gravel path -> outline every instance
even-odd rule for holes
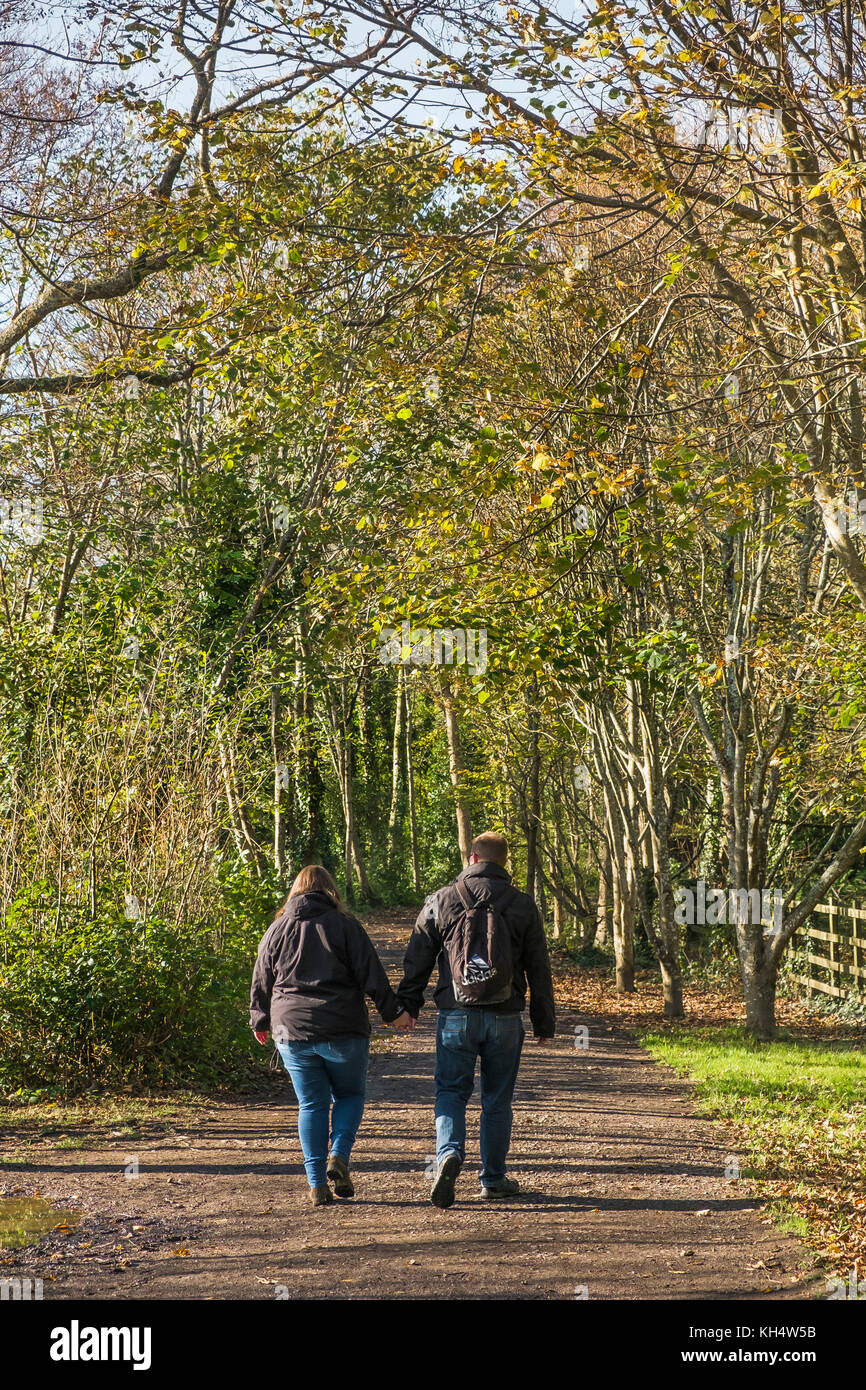
[[[695,1116],[691,1088],[603,1020],[564,1013],[555,1044],[540,1050],[528,1036],[517,1090],[510,1173],[521,1181],[521,1197],[495,1206],[478,1199],[478,1090],[470,1104],[468,1157],[449,1212],[430,1206],[427,1170],[433,1149],[432,1090],[435,1012],[428,1006],[414,1035],[392,1035],[377,1027],[365,1115],[354,1158],[357,1199],[322,1209],[308,1207],[289,1082],[266,1100],[203,1103],[200,1116],[175,1135],[137,1142],[139,1175],[127,1178],[128,1140],[70,1153],[49,1152],[44,1161],[5,1165],[6,1191],[40,1192],[86,1212],[80,1226],[3,1261],[0,1276],[43,1276],[45,1298],[265,1299],[269,1298],[700,1299],[778,1300],[819,1298],[823,1291],[800,1242],[779,1234],[762,1218],[745,1182],[724,1176],[731,1145],[722,1128]],[[395,982],[412,919],[405,912],[378,913],[368,925]],[[577,1026],[589,1027],[589,1049],[574,1046]]]

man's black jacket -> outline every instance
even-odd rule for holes
[[[524,1011],[528,984],[530,994],[530,1018],[535,1036],[552,1037],[555,1031],[555,1010],[548,950],[537,905],[527,894],[518,891],[506,907],[504,918],[511,932],[514,969],[512,994],[506,1001],[493,1005],[462,1005],[455,999],[447,953],[443,947],[440,925],[454,920],[464,908],[454,882],[428,897],[419,915],[405,955],[403,979],[397,991],[399,1001],[416,1019],[423,1004],[423,994],[437,961],[440,975],[433,997],[439,1010],[484,1007],[507,1013]],[[499,897],[511,880],[506,870],[493,861],[481,861],[467,867],[459,877],[475,897]]]
[[[365,930],[355,918],[338,910],[327,895],[316,892],[293,896],[260,941],[251,989],[250,1018],[253,1031],[271,1031],[275,1042],[325,1041],[344,1036],[368,1036],[371,1030],[364,995],[371,997],[386,1024],[393,1021],[402,1012],[380,961]]]

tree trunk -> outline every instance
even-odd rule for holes
[[[409,820],[410,843],[413,883],[413,890],[417,895],[420,891],[420,879],[415,798],[414,765],[412,743],[413,734],[412,723],[412,703],[410,689],[405,690],[405,743]]]
[[[663,1012],[665,1018],[675,1019],[684,1017],[683,991],[682,976],[678,960],[660,956],[659,960],[663,986]]]
[[[536,874],[536,887],[534,895],[538,908],[542,923],[546,923],[547,915],[547,901],[544,882],[540,875]]]
[[[373,904],[378,900],[367,875],[365,857],[353,815],[352,828],[352,845],[355,870],[362,899],[369,904]]]
[[[701,826],[702,846],[699,860],[697,877],[712,885],[719,883],[719,854],[722,825],[722,802],[721,793],[717,779],[708,778],[706,782],[704,806]]]
[[[351,779],[347,776],[345,766],[340,768],[341,776],[341,798],[343,802],[344,818],[344,856],[346,901],[351,905],[354,901],[353,876],[353,856],[355,840],[354,827],[354,815],[351,785]]]
[[[445,693],[443,701],[449,756],[450,779],[454,790],[459,849],[464,867],[468,865],[472,836],[470,805],[463,778],[465,772],[455,703],[449,691]]]
[[[748,956],[742,967],[743,992],[746,1011],[746,1030],[758,1041],[771,1041],[776,1032],[775,1007],[777,984],[777,968],[772,962],[766,961],[758,968],[752,958]]]
[[[274,769],[274,867],[281,887],[285,887],[287,878],[286,842],[287,808],[289,803],[288,766],[281,724],[282,707],[279,689],[275,686],[271,689],[270,706],[270,726],[272,757]]]
[[[303,866],[319,862],[321,855],[322,808],[324,799],[324,788],[313,742],[313,721],[314,703],[312,690],[304,684],[298,696],[297,744],[297,778],[305,809],[304,835],[301,856]]]
[[[366,871],[363,851],[357,829],[354,810],[353,765],[351,739],[342,725],[338,723],[334,730],[337,743],[337,765],[344,819],[344,838],[343,842],[345,871],[346,901],[350,904],[354,902],[354,882],[356,875],[361,896],[366,901],[372,901],[373,895]]]
[[[552,935],[555,940],[561,939],[564,923],[564,915],[562,901],[555,885],[555,876],[559,874],[561,863],[562,837],[558,817],[554,814],[553,821],[555,863],[552,867],[552,877],[554,878]]]
[[[392,785],[387,837],[386,861],[389,871],[393,869],[396,847],[398,812],[400,790],[405,696],[405,678],[403,665],[399,664],[397,668],[394,723],[392,747]]]
[[[616,988],[619,993],[634,993],[634,880],[625,857],[625,846],[621,843],[617,847],[611,846],[613,896],[612,915],[613,939],[616,969]]]
[[[597,948],[603,948],[609,940],[611,931],[611,857],[607,837],[602,840],[602,853],[599,870],[599,882],[596,915],[596,926],[594,943]]]
[[[680,953],[679,927],[675,919],[675,899],[671,873],[668,812],[660,750],[659,730],[650,696],[645,687],[641,687],[642,712],[641,729],[644,745],[643,775],[646,801],[651,813],[649,820],[648,860],[655,876],[658,907],[658,930],[653,932],[651,914],[647,912],[647,928],[654,938],[653,943],[660,964],[663,984],[664,1017],[679,1018],[684,1014]]]
[[[526,892],[531,897],[536,897],[536,893],[541,891],[541,885],[538,881],[537,865],[540,815],[540,768],[539,735],[537,724],[537,712],[533,706],[531,717],[531,759],[528,812],[526,833],[527,851]]]
[[[634,938],[634,909],[633,898],[630,887],[626,883],[619,894],[619,911],[615,914],[613,926],[616,963],[616,988],[618,993],[630,993],[635,991]]]

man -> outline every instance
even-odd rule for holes
[[[505,1167],[511,1136],[513,1095],[525,1032],[521,1015],[525,1006],[527,983],[530,991],[530,1018],[537,1043],[544,1046],[555,1033],[555,1013],[548,950],[538,909],[531,897],[513,888],[506,868],[508,844],[501,835],[486,832],[472,842],[469,864],[455,881],[429,897],[421,910],[407,948],[403,979],[397,991],[399,1003],[416,1019],[423,1005],[423,993],[436,963],[440,972],[434,998],[438,1008],[435,1112],[437,1155],[437,1169],[430,1200],[440,1209],[453,1204],[455,1183],[465,1157],[465,1110],[474,1085],[476,1060],[480,1057],[481,1097],[481,1196],[489,1200],[517,1195],[520,1184],[506,1176]],[[468,962],[456,993],[451,964],[455,959],[455,933],[459,936],[477,903],[485,914],[492,899],[497,932],[505,932],[511,978],[487,1000],[471,1001],[472,985],[459,986],[471,978],[485,978],[485,962],[475,955],[475,976]],[[502,941],[489,952],[492,956],[502,949]]]

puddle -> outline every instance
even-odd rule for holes
[[[0,1248],[17,1248],[33,1243],[47,1233],[59,1226],[63,1228],[74,1226],[80,1220],[82,1213],[58,1208],[41,1198],[23,1198],[0,1199]]]

